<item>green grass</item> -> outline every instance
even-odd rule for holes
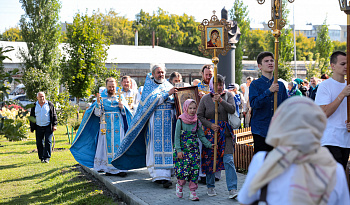
[[[50,163],[41,163],[37,156],[35,137],[32,132],[26,141],[14,142],[10,142],[3,138],[0,139],[0,143],[2,147],[0,147],[0,203],[3,204],[118,204],[115,200],[106,194],[103,187],[95,183],[93,178],[87,177],[80,171],[81,169],[69,151],[69,145],[65,127],[59,126],[55,134],[55,150],[52,154]]]

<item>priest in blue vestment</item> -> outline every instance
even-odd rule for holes
[[[162,64],[157,64],[151,67],[151,73],[147,75],[142,94],[141,99],[134,117],[130,125],[125,137],[118,150],[115,159],[111,162],[116,168],[126,170],[140,168],[147,166],[149,172],[153,182],[161,183],[167,189],[171,184],[171,174],[173,166],[173,139],[175,128],[175,114],[173,93],[177,92],[177,88],[173,87],[165,78],[165,66]]]
[[[115,168],[111,163],[123,139],[128,128],[128,125],[132,118],[132,115],[127,103],[122,94],[116,95],[117,84],[115,78],[107,78],[106,83],[107,88],[100,89],[99,97],[97,95],[97,101],[88,108],[85,113],[77,133],[70,150],[76,160],[81,164],[100,172],[106,172],[106,175],[126,176],[126,170],[120,170]]]

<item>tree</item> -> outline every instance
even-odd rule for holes
[[[96,83],[93,89],[93,94],[95,94],[99,92],[99,88],[101,87],[105,87],[106,86],[106,82],[105,81],[108,77],[112,77],[116,79],[117,82],[121,82],[119,81],[120,77],[120,70],[117,70],[117,66],[115,65],[113,65],[109,70],[105,70],[102,74],[98,75],[96,79]]]
[[[293,54],[294,45],[293,38],[293,34],[290,29],[288,29],[284,28],[283,30],[282,28],[282,33],[279,39],[280,44],[279,45],[279,51],[278,72],[278,77],[283,79],[287,81],[291,81],[293,76],[292,66],[291,65],[291,61],[293,58],[294,52]]]
[[[23,39],[21,33],[21,32],[18,26],[14,27],[12,27],[6,30],[5,31],[1,36],[1,40],[6,41],[23,41]]]
[[[308,56],[310,52],[313,53],[315,48],[315,39],[313,38],[308,38],[302,33],[298,33],[296,36],[296,48],[297,60],[301,60],[305,58],[308,58]]]
[[[346,52],[346,42],[335,41],[331,42],[333,43],[334,51],[341,51]]]
[[[59,77],[59,62],[60,54],[58,46],[61,32],[60,30],[59,17],[59,13],[61,6],[58,0],[19,0],[25,12],[26,13],[22,15],[19,23],[23,40],[27,45],[28,50],[20,50],[20,54],[23,60],[24,69],[35,68],[43,71],[44,72],[50,73],[51,78],[58,79]]]
[[[325,62],[321,67],[320,65],[321,74],[327,73],[331,72],[329,70],[329,60],[328,60],[333,51],[333,45],[330,38],[328,30],[328,26],[326,22],[327,19],[325,19],[322,26],[318,29],[316,43],[315,52],[320,54],[320,60],[322,60],[322,58]]]
[[[252,30],[250,31],[249,32],[246,40],[246,44],[245,53],[248,57],[249,60],[255,60],[260,52],[267,51],[272,51],[273,53],[273,46],[271,49],[269,43],[273,37],[270,32],[271,31],[261,30]]]
[[[67,43],[64,49],[68,55],[63,57],[62,66],[62,83],[67,83],[70,94],[77,97],[77,104],[79,99],[80,98],[89,96],[93,87],[95,78],[100,74],[104,73],[106,69],[105,65],[105,61],[107,58],[107,50],[109,45],[109,41],[105,34],[102,23],[102,18],[94,12],[91,16],[78,14],[74,17],[73,24],[67,26]]]
[[[250,20],[248,17],[248,7],[244,5],[242,0],[235,0],[233,8],[230,11],[230,15],[232,20],[237,22],[238,28],[240,29],[241,35],[239,40],[237,44],[236,43],[235,56],[235,81],[237,84],[241,84],[242,74],[243,64],[242,66],[243,54],[243,49],[245,48],[248,34],[250,29]]]
[[[134,21],[133,28],[138,31],[139,35],[139,45],[152,45],[152,32],[155,31],[156,39],[156,45],[200,56],[203,56],[198,49],[197,49],[201,42],[201,36],[200,32],[198,28],[199,23],[194,21],[194,17],[186,14],[182,16],[175,15],[173,14],[169,15],[169,13],[159,8],[157,12],[154,12],[152,16],[142,10],[136,16],[136,20]]]
[[[35,101],[37,97],[37,93],[41,91],[45,93],[47,99],[51,100],[52,101],[58,93],[57,85],[55,81],[52,79],[50,74],[43,71],[39,69],[34,68],[30,68],[26,70],[26,71],[23,75],[22,80],[23,78],[23,83],[25,86],[27,97]]]
[[[106,34],[105,34],[110,40],[111,44],[129,45],[133,45],[134,43],[134,32],[132,27],[133,21],[129,21],[126,17],[122,16],[118,16],[118,13],[111,9],[107,14],[98,13],[98,14],[102,20],[102,24],[104,25],[104,29],[106,30]]]
[[[304,60],[306,71],[307,69],[307,74],[306,76],[309,80],[311,77],[315,77],[320,78],[323,73],[321,73],[321,71],[320,67],[323,67],[325,63],[325,59],[324,58],[320,58],[320,54],[318,53],[315,54],[315,61],[313,61],[313,53],[310,52],[308,55],[307,62],[305,57],[302,58],[303,62]],[[326,73],[329,75],[332,73],[328,72]]]

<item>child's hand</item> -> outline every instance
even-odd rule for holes
[[[178,160],[179,159],[183,159],[184,155],[183,152],[178,152],[177,155]]]
[[[213,144],[211,145],[211,149],[213,149],[217,146],[214,144]]]

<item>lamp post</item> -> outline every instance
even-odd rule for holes
[[[275,49],[274,60],[275,64],[274,75],[274,83],[278,83],[278,71],[279,47],[279,43],[278,38],[280,37],[282,28],[285,26],[286,22],[282,17],[282,0],[271,0],[271,19],[268,23],[268,27],[272,29],[272,33],[275,38]],[[276,111],[277,107],[277,92],[274,92],[274,111]],[[257,0],[258,3],[261,4],[265,3],[265,0]],[[287,0],[291,3],[295,2],[293,1],[295,0]]]
[[[344,11],[347,15],[347,53],[350,51],[350,1],[346,0],[338,0],[339,2],[340,7],[341,11]],[[349,86],[349,84],[350,78],[349,80],[350,72],[350,55],[347,54],[347,83]],[[347,120],[349,123],[350,119],[350,97],[347,97]]]

